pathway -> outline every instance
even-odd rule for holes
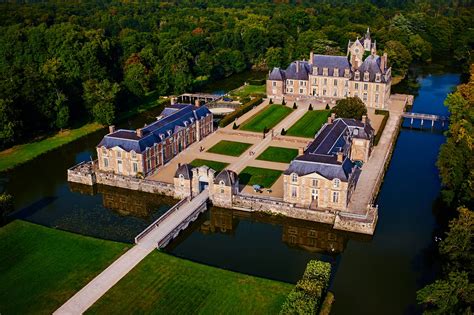
[[[133,247],[115,261],[60,307],[54,314],[82,314],[129,272],[142,260],[150,253],[157,248],[158,242],[168,236],[178,225],[189,217],[197,207],[207,200],[209,195],[208,190],[205,190],[189,202],[183,205],[165,219],[159,224],[159,228],[155,228],[139,241],[139,243]]]
[[[229,165],[228,169],[235,171],[238,174],[248,165],[250,161],[255,159],[257,157],[268,147],[272,140],[272,136],[269,132],[266,137],[256,144],[249,149],[255,153],[253,155],[247,154],[242,155],[238,160],[233,163]],[[273,128],[275,135],[280,133],[283,127],[287,130],[307,112],[307,108],[300,108],[294,111],[276,126]],[[239,132],[238,130],[234,132]]]
[[[390,115],[382,135],[377,146],[374,147],[369,161],[364,164],[361,170],[361,174],[357,183],[356,188],[351,197],[348,209],[349,212],[353,213],[366,214],[368,207],[368,205],[372,203],[373,196],[377,188],[380,177],[384,175],[384,169],[386,161],[391,149],[392,143],[395,140],[394,135],[400,122],[401,117],[401,113],[397,111],[390,111]]]

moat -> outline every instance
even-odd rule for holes
[[[431,280],[437,267],[431,260],[434,247],[432,232],[437,227],[431,209],[438,194],[440,185],[435,164],[439,147],[446,139],[440,131],[418,131],[405,128],[401,130],[390,165],[377,201],[380,211],[377,229],[372,239],[332,230],[329,226],[301,221],[212,208],[165,249],[172,254],[207,264],[250,274],[294,283],[301,275],[309,258],[317,258],[334,263],[334,274],[331,288],[335,293],[337,301],[333,307],[333,314],[361,313],[378,314],[382,309],[385,314],[415,313],[415,291]],[[88,160],[94,155],[96,145],[105,131],[101,131],[39,158],[6,174],[6,190],[15,196],[17,210],[16,217],[49,226],[101,238],[131,242],[134,236],[177,201],[169,198],[101,186],[95,191],[81,187],[69,186],[66,181],[66,169],[77,162]],[[420,87],[412,111],[447,115],[447,110],[443,105],[445,95],[460,81],[457,74],[425,75],[419,79]],[[129,121],[124,127],[135,128],[156,115],[148,112],[146,116]],[[316,236],[307,239],[308,230],[316,230]]]

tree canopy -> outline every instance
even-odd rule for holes
[[[348,98],[338,100],[332,110],[332,112],[336,114],[336,117],[345,118],[352,118],[360,120],[362,116],[367,114],[367,109],[365,105],[362,100],[358,97],[346,97]]]

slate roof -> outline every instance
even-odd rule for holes
[[[285,74],[284,71],[279,68],[273,68],[269,75],[269,80],[277,80],[281,81],[286,80]]]
[[[238,180],[238,176],[234,171],[228,170],[223,170],[215,177],[214,182],[215,184],[219,184],[221,180],[222,181],[223,181],[225,186],[231,186],[237,182]]]
[[[335,67],[339,69],[339,76],[344,76],[344,69],[350,69],[351,67],[348,58],[345,56],[318,55],[314,55],[313,60],[313,66],[318,67],[318,75],[323,75],[323,68],[328,68],[328,75],[333,76]]]
[[[310,71],[311,71],[311,67],[309,63],[306,61],[294,61],[296,62],[292,62],[284,72],[284,76],[288,79],[301,80],[308,80]]]
[[[141,129],[143,134],[141,138],[136,135],[136,131],[121,129],[111,134],[105,135],[97,147],[104,147],[111,148],[117,146],[126,151],[134,151],[138,153],[145,151],[147,147],[152,147],[155,143],[159,143],[195,121],[200,119],[211,113],[207,107],[203,106],[196,108],[192,105],[182,104],[176,104],[164,109],[158,120]]]
[[[364,61],[358,70],[360,71],[360,80],[362,81],[364,78],[364,74],[367,70],[369,73],[369,80],[370,82],[374,82],[376,77],[377,72],[381,75],[381,81],[379,82],[385,82],[385,77],[383,74],[385,73],[385,69],[381,69],[381,57],[377,55],[369,55]]]
[[[189,164],[183,164],[179,165],[175,173],[175,178],[179,178],[180,175],[183,175],[184,179],[188,180],[192,178],[192,170],[191,172],[192,166]]]
[[[331,124],[325,124],[308,147],[303,155],[299,156],[291,162],[289,168],[283,173],[288,175],[292,173],[296,173],[301,176],[313,173],[317,173],[328,179],[338,178],[344,181],[348,181],[352,172],[356,169],[355,165],[348,157],[348,153],[350,149],[350,142],[353,137],[367,139],[371,139],[375,132],[368,122],[365,124],[360,121],[353,119],[338,118]],[[343,162],[337,162],[337,156],[338,152],[343,152]]]

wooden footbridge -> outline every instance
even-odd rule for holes
[[[412,112],[406,112],[402,113],[402,115],[403,119],[404,118],[410,119],[410,125],[413,125],[414,120],[420,120],[421,122],[421,127],[423,127],[424,121],[430,121],[431,123],[431,127],[434,127],[434,123],[438,121],[441,122],[441,123],[444,128],[444,124],[450,119],[446,116],[443,116],[431,114],[418,113]]]

